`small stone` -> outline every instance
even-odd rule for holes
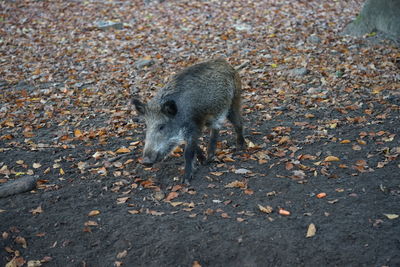
[[[238,24],[233,25],[236,30],[239,31],[250,31],[252,27],[250,25],[242,23],[238,23]]]
[[[313,88],[309,88],[307,91],[308,94],[315,94],[322,93],[324,90],[321,88],[317,88],[311,87]]]
[[[290,71],[290,76],[303,76],[308,74],[309,72],[309,70],[308,69],[303,67],[304,68],[297,68]]]
[[[137,61],[136,61],[134,65],[139,69],[141,69],[145,67],[148,67],[154,64],[155,64],[155,60],[151,59],[141,59]]]
[[[310,36],[307,38],[307,41],[312,43],[317,44],[321,42],[321,38],[320,38],[316,35],[314,34]]]
[[[102,29],[100,30],[105,30],[111,28],[117,29],[121,29],[123,28],[123,24],[122,22],[106,21],[100,21],[96,23],[97,28]]]

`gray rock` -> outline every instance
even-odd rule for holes
[[[310,35],[307,39],[307,41],[312,43],[317,44],[321,42],[321,37],[320,39],[317,35],[313,34],[314,35]]]
[[[151,59],[141,59],[137,61],[134,64],[136,68],[141,69],[145,67],[148,67],[154,64],[155,62],[155,60]]]
[[[307,92],[309,94],[318,94],[324,92],[324,89],[320,88],[316,88],[312,87],[308,89]]]
[[[303,76],[308,74],[309,72],[309,70],[308,69],[303,67],[304,68],[297,68],[290,71],[290,76]]]
[[[233,25],[236,30],[239,31],[250,31],[252,27],[250,25],[242,23],[238,23],[238,24]]]
[[[122,22],[106,21],[100,21],[96,23],[97,28],[102,29],[100,30],[105,30],[111,28],[117,29],[121,29],[123,28],[123,24]]]

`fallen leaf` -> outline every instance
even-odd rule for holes
[[[156,191],[158,192],[155,192],[154,197],[157,201],[160,201],[164,199],[165,197],[165,196],[164,192],[160,191]]]
[[[284,209],[280,208],[278,213],[281,215],[288,216],[290,215],[290,212]]]
[[[215,176],[220,176],[224,174],[223,172],[211,172],[209,173]]]
[[[185,202],[168,202],[174,207],[184,204],[183,203]]]
[[[15,238],[15,243],[19,244],[20,245],[24,248],[27,248],[27,243],[25,239],[26,238],[24,238],[20,236],[19,236]]]
[[[121,204],[126,203],[126,201],[130,198],[128,197],[120,197],[122,198],[117,198],[117,204]]]
[[[86,226],[98,226],[98,223],[95,221],[88,221],[83,224]]]
[[[138,210],[128,210],[128,213],[133,214],[138,214],[141,212]]]
[[[245,188],[244,193],[248,195],[253,195],[254,193],[255,192],[251,189],[246,189]]]
[[[339,161],[340,159],[338,157],[334,156],[328,156],[323,160],[326,162]]]
[[[149,210],[147,213],[152,215],[155,216],[161,216],[165,214],[164,212],[161,212],[153,210]]]
[[[306,236],[307,238],[315,236],[316,232],[316,228],[314,224],[312,222],[308,227],[307,233]]]
[[[327,194],[323,192],[320,193],[315,196],[320,199],[326,197]]]
[[[39,206],[35,209],[30,210],[30,212],[34,215],[38,214],[43,213],[43,209],[42,209],[41,205]]]
[[[265,213],[270,214],[273,210],[274,209],[270,206],[263,206],[259,204],[258,203],[258,207],[260,211]]]
[[[246,184],[245,183],[241,181],[236,180],[232,182],[231,182],[226,185],[225,184],[225,188],[245,188],[246,186]]]
[[[177,192],[170,192],[166,198],[165,199],[166,202],[171,201],[173,199],[174,199],[179,196],[179,193]]]
[[[39,260],[31,260],[27,262],[27,267],[38,267],[42,266],[42,262]]]
[[[101,213],[100,212],[99,210],[98,210],[93,210],[89,212],[88,215],[89,216],[95,216]]]
[[[391,219],[396,219],[400,216],[397,214],[384,214],[387,218],[393,220]]]
[[[341,144],[346,144],[351,143],[351,141],[347,139],[340,141]]]
[[[82,132],[78,129],[75,129],[74,132],[74,136],[78,138],[83,136]]]
[[[227,213],[223,213],[222,212],[221,217],[226,218],[230,218],[229,214]]]
[[[122,147],[118,149],[114,152],[118,154],[129,153],[131,152],[131,150],[125,147]]]
[[[192,264],[192,267],[201,267],[201,265],[198,261],[194,261]]]
[[[42,165],[39,163],[33,163],[32,167],[35,169],[40,168]]]
[[[116,259],[120,259],[123,258],[127,256],[127,250],[125,250],[123,251],[118,253],[116,257],[118,258]]]

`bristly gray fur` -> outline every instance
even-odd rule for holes
[[[218,130],[223,125],[223,121],[228,118],[236,128],[238,146],[244,146],[242,121],[240,113],[241,106],[240,102],[241,84],[238,72],[223,59],[219,58],[191,66],[176,74],[171,79],[148,103],[144,104],[137,100],[133,101],[138,111],[144,115],[147,127],[146,140],[143,157],[144,161],[150,164],[158,161],[165,157],[181,140],[187,143],[185,151],[185,173],[184,180],[189,181],[193,175],[192,170],[193,157],[196,153],[199,160],[203,160],[202,152],[197,144],[197,140],[205,126],[213,129],[208,150],[208,159],[211,159],[215,150],[215,146]]]

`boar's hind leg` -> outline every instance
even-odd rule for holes
[[[207,150],[207,162],[209,162],[213,161],[215,153],[216,148],[216,144],[218,135],[218,129],[211,128],[210,138]]]
[[[206,159],[203,152],[200,148],[201,147],[197,146],[197,150],[196,152],[198,161],[203,165],[206,161]]]
[[[229,111],[228,118],[229,121],[233,124],[237,137],[237,149],[243,149],[245,145],[245,140],[243,135],[243,131],[242,120],[240,112],[240,99],[236,97],[233,101],[233,102]]]

